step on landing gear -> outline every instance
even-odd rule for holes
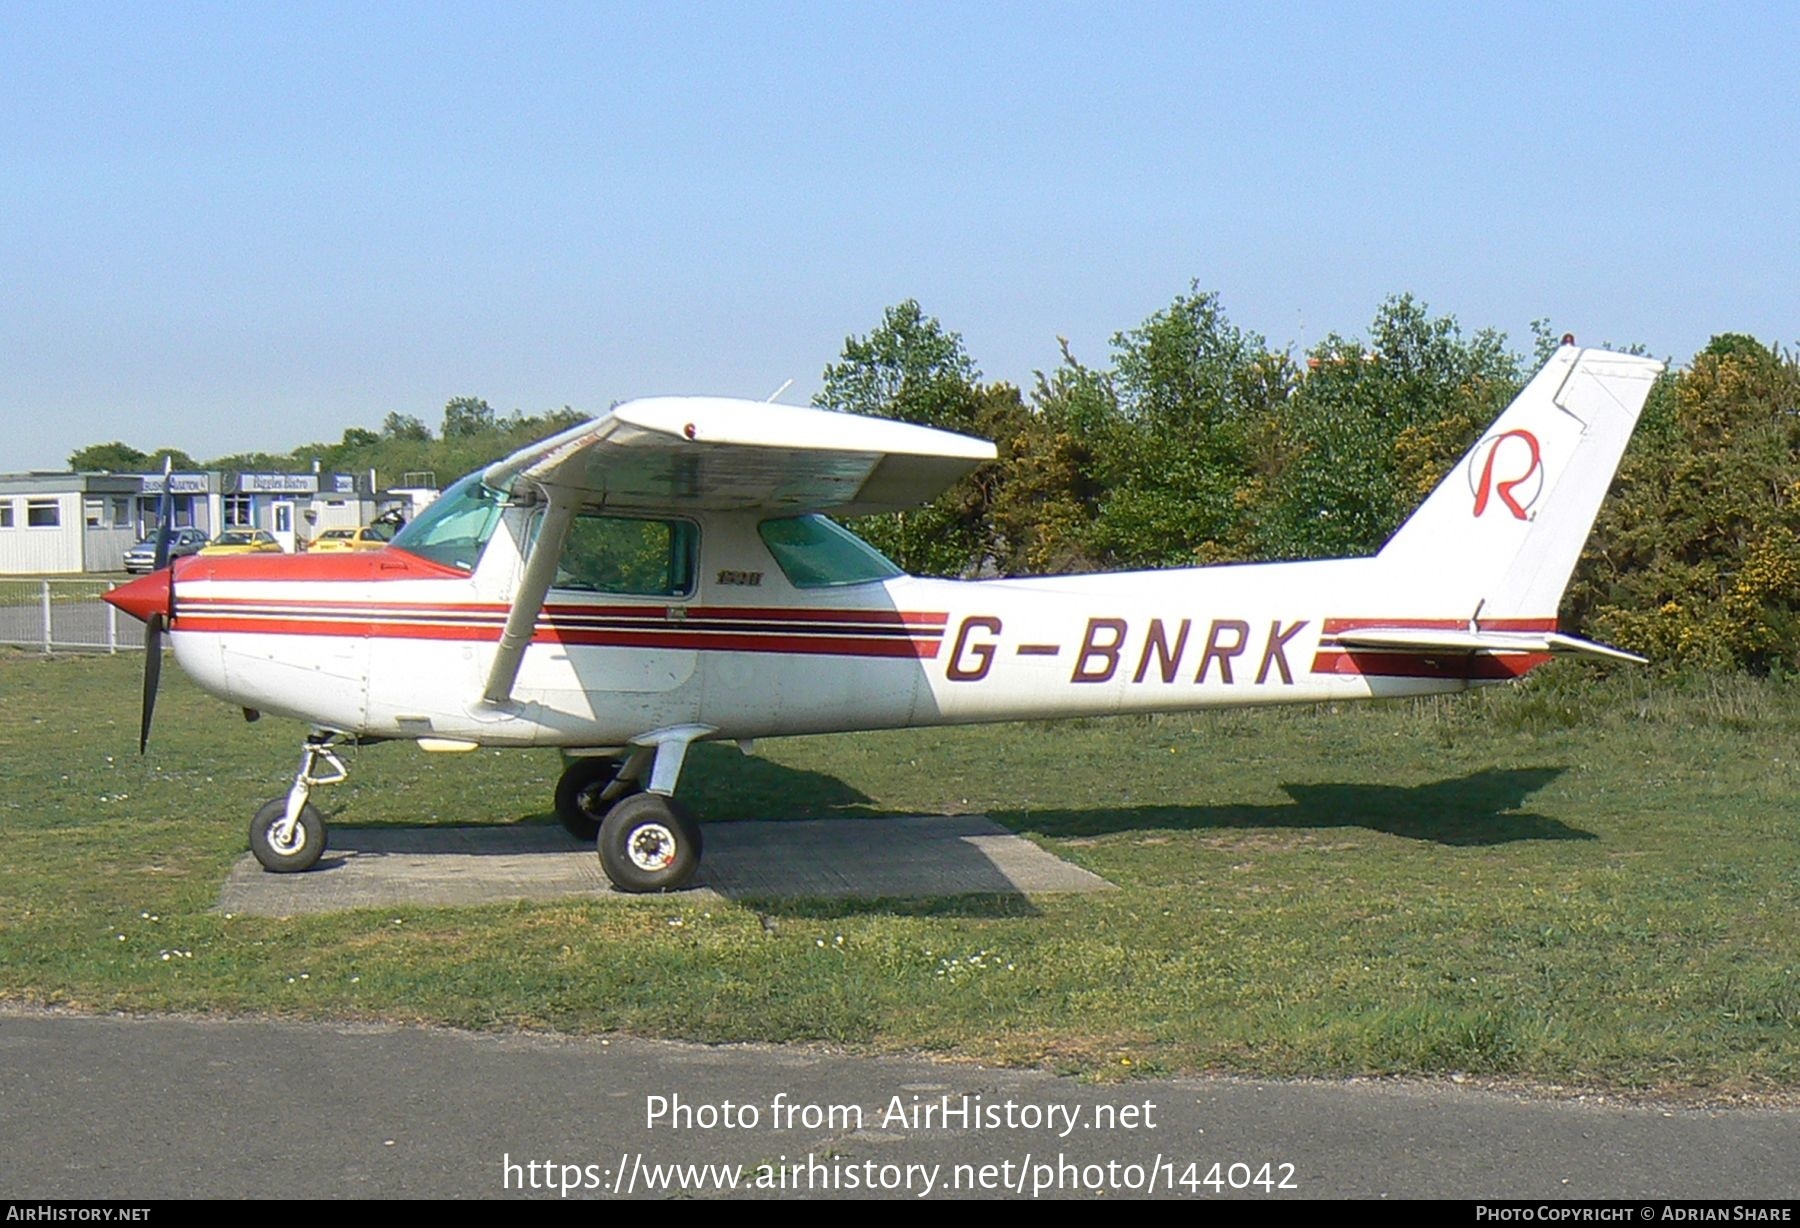
[[[250,848],[257,861],[270,873],[297,873],[313,868],[327,847],[327,829],[322,814],[309,802],[312,788],[339,783],[348,778],[347,768],[334,749],[344,735],[316,729],[304,742],[300,767],[287,795],[262,804],[251,823],[249,833]],[[321,765],[330,770],[321,773]]]

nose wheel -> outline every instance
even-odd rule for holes
[[[698,867],[702,849],[700,825],[674,799],[657,794],[641,793],[624,798],[608,810],[599,828],[598,850],[603,872],[619,890],[632,893],[668,892],[687,885]]]
[[[342,735],[318,729],[304,743],[300,767],[287,795],[262,804],[250,824],[249,841],[252,854],[267,871],[275,873],[295,873],[309,870],[317,863],[326,848],[327,830],[322,814],[309,802],[312,789],[345,781],[349,772],[333,748]]]
[[[250,826],[249,840],[252,853],[265,870],[275,873],[296,873],[312,868],[325,850],[327,841],[326,825],[319,811],[309,803],[304,804],[295,822],[287,822],[287,798],[275,798],[259,808]]]

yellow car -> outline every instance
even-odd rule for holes
[[[283,553],[281,545],[270,532],[258,529],[230,529],[224,531],[198,552],[202,556],[235,555],[257,553]]]
[[[378,522],[359,528],[337,528],[322,530],[307,548],[309,552],[331,552],[372,551],[384,548],[395,534],[396,528],[391,522]]]

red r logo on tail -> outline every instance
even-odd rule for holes
[[[1541,494],[1543,487],[1541,456],[1539,442],[1530,431],[1519,429],[1501,433],[1480,444],[1471,458],[1469,473],[1474,502],[1473,515],[1480,518],[1487,509],[1491,496],[1497,496],[1517,520],[1528,520],[1528,511]],[[1520,441],[1517,445],[1507,446],[1510,440]],[[1502,476],[1496,481],[1497,466]]]

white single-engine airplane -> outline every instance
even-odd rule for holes
[[[996,453],[989,442],[895,421],[715,397],[641,399],[512,455],[456,483],[379,553],[185,558],[115,590],[106,600],[148,624],[142,743],[148,736],[165,627],[180,665],[206,690],[246,711],[292,717],[310,726],[293,786],[255,814],[249,843],[267,870],[292,873],[315,865],[327,840],[311,791],[346,778],[337,745],[411,738],[428,751],[557,746],[569,757],[554,800],[563,823],[596,844],[605,874],[623,891],[667,891],[687,884],[701,858],[701,829],[673,797],[692,743],[868,729],[1442,693],[1517,677],[1559,652],[1642,660],[1557,631],[1558,603],[1661,363],[1565,344],[1375,557],[1045,578],[962,581],[910,577],[824,515],[885,512],[924,504]]]

